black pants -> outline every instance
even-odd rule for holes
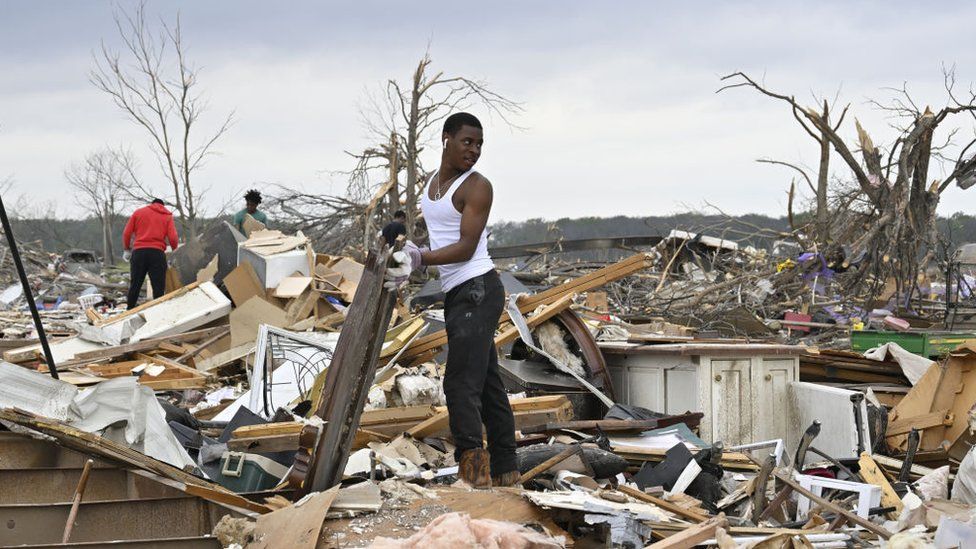
[[[445,378],[443,384],[449,412],[450,429],[455,442],[457,460],[464,451],[483,447],[482,424],[487,432],[488,447],[491,457],[491,475],[496,476],[517,469],[514,418],[499,371],[494,335],[505,300],[503,287],[497,271],[493,271],[471,279],[450,290],[445,298],[445,318],[448,341],[448,355]]]
[[[158,298],[165,293],[165,283],[167,267],[166,255],[163,251],[153,248],[141,248],[133,251],[130,260],[130,285],[127,297],[127,303],[129,310],[135,307],[142,289],[145,279],[148,273],[154,297]]]

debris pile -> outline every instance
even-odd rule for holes
[[[550,246],[525,246],[529,260],[512,261],[502,279],[509,295],[495,337],[499,366],[515,418],[518,468],[516,485],[479,490],[460,480],[444,389],[447,336],[437,287],[413,287],[402,295],[382,285],[391,250],[383,246],[362,258],[316,254],[308,238],[253,226],[246,237],[225,223],[171,256],[171,291],[128,311],[90,302],[47,312],[55,364],[48,364],[33,341],[5,348],[0,368],[0,425],[0,474],[10,486],[25,487],[55,473],[71,491],[13,490],[0,495],[7,544],[54,544],[62,533],[31,526],[30,512],[78,501],[65,535],[72,542],[191,540],[249,547],[760,547],[968,546],[976,541],[976,432],[972,428],[976,399],[976,333],[931,329],[932,317],[906,315],[894,288],[882,303],[840,293],[854,260],[799,250],[756,250],[725,239],[679,231],[640,244],[651,248],[610,264],[561,262]],[[99,504],[152,516],[163,511],[197,518],[163,526],[146,520],[114,529],[96,528]],[[76,459],[96,460],[87,483],[67,474]],[[70,275],[94,288],[113,288],[100,274],[81,269]],[[15,297],[3,314],[21,314]]]

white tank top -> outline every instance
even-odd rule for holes
[[[460,186],[474,171],[469,170],[457,178],[439,200],[431,200],[429,196],[430,186],[437,174],[431,176],[421,198],[421,207],[428,229],[431,249],[435,250],[459,242],[462,215],[455,207],[452,200],[453,195]],[[440,276],[442,291],[446,292],[470,279],[484,274],[494,269],[494,264],[489,255],[487,244],[487,226],[481,233],[474,253],[468,261],[437,266]]]

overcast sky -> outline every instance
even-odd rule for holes
[[[782,104],[742,88],[716,94],[723,74],[741,69],[812,106],[815,97],[840,97],[880,145],[892,137],[885,116],[866,102],[892,96],[882,88],[907,84],[920,104],[945,105],[941,66],[955,64],[964,89],[976,78],[976,53],[971,40],[976,3],[947,3],[938,8],[917,2],[526,2],[376,2],[152,1],[147,4],[148,14],[170,20],[180,12],[191,61],[203,69],[199,79],[212,108],[207,116],[214,122],[234,110],[236,122],[195,180],[211,188],[207,206],[212,210],[249,187],[276,182],[318,193],[341,192],[346,182],[331,173],[353,166],[344,152],[370,144],[356,109],[368,92],[392,77],[405,82],[429,43],[435,70],[487,81],[494,90],[522,103],[525,111],[515,121],[525,129],[512,130],[475,107],[486,123],[486,144],[479,168],[495,185],[493,221],[588,216],[669,214],[714,203],[729,213],[784,214],[790,170],[755,163],[764,156],[814,166],[818,149]],[[8,199],[24,194],[35,204],[53,201],[63,216],[81,213],[62,174],[65,168],[101,146],[124,144],[141,156],[141,177],[166,189],[146,146],[147,138],[87,81],[93,54],[103,39],[110,47],[119,44],[111,16],[117,4],[101,1],[0,0],[0,178],[10,175],[16,183]],[[974,210],[976,193],[952,189],[942,196],[941,213]],[[853,118],[847,119],[841,134],[854,143]],[[424,162],[435,166],[438,152],[429,151]],[[965,134],[973,135],[972,122],[960,119]]]

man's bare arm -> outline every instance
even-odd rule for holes
[[[492,205],[493,193],[491,183],[485,178],[479,175],[477,179],[473,180],[466,184],[462,213],[459,241],[455,243],[433,251],[424,251],[422,255],[424,265],[438,265],[463,262],[469,260],[474,254],[481,234],[485,229]]]

